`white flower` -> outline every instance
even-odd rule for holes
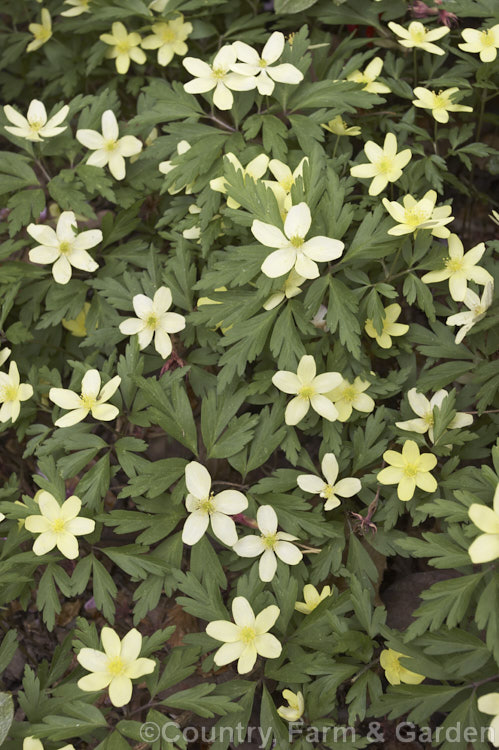
[[[192,545],[196,544],[206,531],[210,522],[212,530],[215,536],[228,546],[233,546],[237,541],[237,534],[235,524],[230,515],[238,514],[245,510],[248,505],[247,499],[241,492],[234,490],[225,490],[215,495],[211,490],[212,481],[208,470],[196,461],[192,461],[185,467],[185,477],[188,494],[186,500],[186,507],[190,514],[186,520],[182,534],[182,540],[185,544]]]
[[[251,606],[246,598],[239,596],[233,600],[232,611],[234,622],[222,620],[210,622],[206,628],[207,635],[225,643],[215,652],[214,659],[216,666],[223,666],[238,659],[237,669],[239,674],[244,674],[251,671],[258,655],[268,658],[278,658],[282,650],[282,646],[275,636],[267,632],[275,623],[280,613],[280,609],[275,605],[270,605],[260,612],[256,617]]]
[[[28,234],[40,244],[29,251],[30,262],[42,264],[52,264],[52,276],[58,284],[67,284],[71,278],[72,272],[72,267],[89,272],[95,271],[99,266],[92,258],[87,251],[101,242],[103,236],[101,230],[95,229],[76,234],[77,225],[75,213],[71,211],[65,211],[60,214],[55,232],[51,227],[45,225],[29,224],[27,228]]]
[[[121,377],[117,375],[101,388],[101,377],[97,369],[90,369],[85,374],[82,380],[80,395],[68,389],[58,388],[51,388],[49,392],[49,398],[57,405],[62,408],[71,410],[55,422],[55,426],[60,427],[71,426],[83,420],[90,412],[95,419],[103,421],[112,421],[119,413],[119,409],[115,406],[106,403],[116,391],[121,381]]]
[[[357,376],[352,384],[344,378],[341,384],[330,392],[326,394],[334,404],[338,412],[338,419],[341,423],[347,421],[351,415],[353,409],[366,413],[373,411],[375,403],[371,396],[363,392],[370,388],[370,383]]]
[[[169,356],[172,350],[172,344],[169,334],[178,332],[184,329],[186,324],[184,316],[177,313],[167,312],[172,303],[172,295],[170,289],[166,287],[160,287],[155,293],[153,299],[141,294],[134,296],[132,301],[137,318],[130,318],[122,322],[119,327],[122,334],[129,335],[138,334],[139,346],[141,350],[146,348],[154,337],[155,350],[165,359]]]
[[[342,382],[342,376],[337,372],[328,372],[316,376],[316,365],[314,359],[311,355],[304,355],[299,362],[296,374],[289,371],[278,371],[272,378],[273,384],[284,393],[297,395],[287,405],[285,415],[285,422],[289,425],[295,425],[303,419],[311,406],[320,416],[330,421],[336,421],[338,414],[336,407],[324,394],[332,390]]]
[[[185,190],[186,195],[192,193],[192,185],[187,185],[183,184],[177,188],[176,183],[169,188],[168,189],[168,193],[173,195]],[[166,175],[177,168],[177,164],[172,164],[171,160],[161,162],[158,166],[159,171]],[[177,145],[177,153],[179,156],[185,153],[191,149],[189,142],[185,140],[181,140]]]
[[[462,36],[466,42],[457,46],[464,51],[479,54],[482,62],[486,63],[494,61],[497,55],[497,49],[499,49],[499,24],[496,24],[488,29],[480,30],[472,28],[467,28],[462,31]]]
[[[269,157],[264,154],[260,154],[249,162],[245,168],[243,168],[238,158],[232,152],[225,154],[225,158],[233,165],[236,170],[242,172],[244,179],[248,176],[254,181],[260,179],[266,171],[269,163]],[[227,180],[222,176],[210,180],[210,186],[212,190],[225,194],[226,190]],[[227,207],[235,209],[240,208],[240,204],[230,197],[227,198]]]
[[[397,181],[403,175],[403,168],[408,164],[412,157],[411,149],[405,149],[397,154],[397,137],[392,133],[387,133],[382,147],[371,141],[365,142],[364,151],[370,163],[356,165],[351,168],[350,172],[352,176],[363,178],[373,178],[369,187],[369,195],[376,196],[390,183]]]
[[[480,243],[465,253],[463,243],[456,234],[450,234],[448,241],[449,256],[445,261],[445,267],[440,270],[431,271],[421,278],[424,283],[440,282],[449,278],[449,288],[452,298],[457,301],[464,301],[467,289],[467,281],[471,280],[478,284],[484,285],[493,282],[493,278],[489,272],[477,265],[485,251],[485,243]]]
[[[12,350],[7,347],[5,348],[0,350],[0,366],[4,364],[10,355]]]
[[[26,118],[9,105],[4,106],[4,113],[6,117],[14,126],[5,126],[5,130],[15,136],[31,141],[41,141],[45,138],[55,137],[67,129],[67,125],[60,127],[60,123],[65,119],[69,111],[69,106],[65,105],[54,115],[48,121],[46,110],[44,105],[41,101],[34,99],[29,105]]]
[[[259,576],[262,581],[267,582],[273,580],[277,567],[277,561],[276,556],[288,565],[297,565],[302,559],[302,552],[294,545],[290,543],[298,538],[285,532],[277,532],[278,518],[273,508],[269,505],[264,505],[257,510],[257,522],[260,535],[248,535],[238,541],[233,547],[234,552],[242,557],[255,557],[261,555],[259,566]]]
[[[361,481],[357,478],[351,477],[342,479],[337,482],[337,478],[339,469],[337,459],[333,453],[326,453],[321,463],[321,468],[324,475],[326,477],[326,481],[315,475],[298,475],[297,480],[298,486],[304,491],[314,494],[318,494],[327,501],[324,506],[324,510],[330,510],[340,505],[341,502],[339,498],[351,497],[361,491]]]
[[[499,692],[495,692],[480,696],[477,701],[478,710],[482,712],[493,716],[489,729],[489,740],[493,745],[495,747],[499,747]]]
[[[256,87],[261,95],[269,95],[273,93],[276,82],[290,84],[299,84],[303,79],[303,74],[296,67],[289,63],[273,65],[281,56],[284,50],[285,38],[281,32],[277,31],[271,34],[264,47],[260,56],[257,51],[244,42],[236,41],[233,45],[240,63],[235,64],[232,69],[236,72],[246,76],[254,76],[256,80]]]
[[[451,232],[445,225],[453,221],[454,217],[450,216],[452,209],[450,205],[436,206],[437,194],[435,190],[430,190],[418,201],[410,194],[405,195],[402,200],[402,205],[396,201],[390,201],[386,198],[382,199],[383,204],[388,212],[397,223],[394,227],[388,230],[388,234],[398,236],[415,232],[421,229],[430,229],[432,235],[441,238],[448,238]]]
[[[25,520],[25,527],[29,532],[41,534],[33,544],[33,552],[39,556],[46,554],[55,547],[68,559],[75,559],[78,555],[78,543],[76,536],[93,533],[95,526],[95,521],[88,518],[78,517],[81,507],[81,500],[75,496],[71,496],[60,506],[56,499],[46,491],[42,490],[39,494],[38,501],[41,514],[28,516]]]
[[[129,135],[119,138],[119,125],[112,110],[106,110],[103,114],[101,120],[102,134],[95,130],[85,129],[76,130],[76,139],[86,147],[94,151],[87,160],[88,165],[104,168],[107,164],[111,173],[118,181],[125,178],[126,172],[125,157],[129,157],[139,153],[142,149],[142,142],[134,136]]]
[[[303,695],[301,692],[295,694],[290,690],[286,689],[281,692],[283,697],[287,702],[289,706],[282,706],[277,709],[278,715],[289,722],[297,722],[302,716],[305,709],[305,705]]]
[[[104,652],[90,648],[82,648],[77,655],[78,662],[91,673],[81,678],[77,684],[81,690],[94,692],[101,690],[109,686],[109,697],[112,704],[118,708],[128,704],[132,696],[133,687],[131,680],[153,672],[156,665],[153,660],[139,656],[142,646],[142,636],[138,630],[132,628],[122,640],[112,628],[103,627],[101,633],[101,639]]]
[[[462,312],[449,316],[445,323],[450,326],[460,326],[460,329],[456,335],[454,343],[459,344],[474,325],[485,317],[487,310],[492,303],[494,288],[493,283],[488,283],[485,287],[481,298],[471,290],[467,289],[463,302],[469,311]]]
[[[383,60],[379,57],[374,57],[366,67],[364,71],[356,70],[351,73],[347,76],[346,80],[364,84],[363,89],[368,92],[378,94],[391,93],[391,89],[385,84],[376,81],[383,69]],[[358,133],[351,132],[350,135],[357,135]],[[354,131],[355,128],[349,129]],[[360,128],[358,128],[359,133],[360,133]]]
[[[319,274],[319,269],[315,261],[320,262],[330,261],[338,258],[342,255],[344,248],[344,242],[323,236],[315,236],[308,240],[304,240],[312,223],[310,209],[306,203],[302,202],[289,209],[284,224],[284,233],[275,226],[255,219],[252,224],[251,230],[256,239],[264,246],[277,249],[268,256],[262,264],[261,269],[264,274],[270,278],[276,278],[289,272],[293,267],[298,274],[307,279],[317,278]]]
[[[431,442],[434,442],[434,420],[433,411],[434,407],[440,409],[443,402],[448,394],[446,390],[442,389],[437,391],[429,401],[423,394],[418,392],[416,388],[412,388],[407,392],[409,403],[414,412],[418,415],[418,418],[394,423],[401,429],[411,431],[421,434],[428,432]],[[448,429],[458,429],[472,424],[473,418],[471,414],[461,413],[457,413],[448,426]]]
[[[199,58],[187,57],[182,60],[183,65],[191,75],[196,77],[184,85],[185,91],[193,94],[204,93],[214,89],[213,102],[216,107],[222,110],[228,110],[232,108],[233,104],[232,90],[241,91],[247,91],[255,88],[256,82],[254,76],[246,76],[233,72],[233,67],[236,61],[236,53],[232,45],[225,45],[217,53],[211,66]]]
[[[0,408],[0,422],[4,423],[11,419],[13,424],[17,419],[20,412],[20,402],[27,400],[33,395],[33,387],[29,384],[21,384],[20,381],[18,368],[16,362],[11,361],[8,374],[0,372],[0,402],[2,405]]]

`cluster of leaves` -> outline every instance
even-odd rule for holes
[[[365,748],[368,720],[407,719],[421,725],[487,727],[491,718],[477,710],[477,697],[499,686],[499,573],[493,563],[474,567],[467,550],[478,532],[467,516],[473,502],[490,506],[499,479],[497,335],[498,312],[493,305],[459,345],[444,319],[461,309],[444,284],[429,286],[420,279],[424,272],[441,267],[446,247],[427,230],[402,237],[387,234],[394,223],[380,201],[349,170],[368,139],[381,145],[388,131],[413,155],[401,178],[383,193],[393,199],[437,190],[439,203],[453,205],[453,230],[470,246],[486,240],[487,252],[480,264],[494,276],[495,224],[487,218],[475,225],[474,214],[495,209],[499,153],[486,135],[498,124],[499,62],[487,63],[459,49],[460,31],[454,29],[441,43],[445,55],[406,52],[386,26],[412,20],[405,0],[278,0],[264,9],[250,0],[173,0],[148,6],[141,0],[91,0],[87,13],[64,18],[59,0],[44,1],[52,17],[52,38],[33,52],[24,52],[41,5],[4,0],[0,20],[0,87],[4,99],[25,114],[31,99],[41,100],[52,114],[69,104],[68,127],[58,136],[32,143],[8,133],[1,113],[0,293],[2,342],[33,392],[15,423],[0,424],[3,465],[0,603],[7,613],[12,602],[40,613],[40,628],[52,633],[65,602],[85,597],[97,612],[97,624],[121,625],[115,614],[119,588],[126,579],[131,623],[146,634],[142,654],[156,658],[157,668],[136,691],[142,698],[133,711],[121,710],[80,690],[74,651],[99,645],[97,625],[84,615],[42,664],[27,664],[15,701],[22,721],[12,723],[13,701],[6,693],[0,705],[0,743],[12,750],[27,736],[40,737],[47,749],[66,741],[104,750],[122,750],[141,740],[142,722],[166,723],[182,715],[186,723],[217,717],[217,728],[258,723],[280,749],[289,747],[287,723],[277,714],[283,688],[304,692],[306,723],[319,729],[355,725],[359,734],[343,747]],[[220,46],[241,40],[260,49],[274,29],[288,35],[282,59],[305,76],[296,86],[277,83],[271,96],[236,91],[231,111],[216,110],[210,93],[194,96],[182,88],[190,78],[177,54],[165,68],[149,53],[146,64],[132,63],[127,75],[118,75],[100,37],[117,21],[144,35],[157,20],[174,20],[180,12],[192,26],[188,55],[210,61]],[[297,537],[304,550],[304,560],[292,568],[281,562],[271,583],[260,581],[257,560],[242,558],[208,534],[190,549],[182,544],[186,494],[185,467],[193,459],[205,465],[221,487],[235,485],[248,497],[247,521],[261,505],[273,506],[283,530]],[[255,219],[282,228],[282,214],[274,192],[260,180],[252,180],[223,156],[232,152],[244,166],[261,153],[294,168],[307,157],[290,190],[291,204],[307,203],[313,219],[311,234],[342,240],[345,252],[300,287],[302,293],[267,310],[262,306],[286,279],[269,279],[260,268],[269,251],[250,232]],[[338,372],[349,382],[361,376],[376,406],[370,415],[354,410],[347,422],[328,422],[312,411],[296,427],[285,424],[286,397],[271,384],[276,370],[293,371],[305,354],[314,356],[319,372]],[[279,659],[261,659],[245,679],[218,671],[211,656],[217,643],[204,632],[208,621],[230,619],[230,606],[235,596],[245,596],[257,612],[274,603],[281,611],[273,632],[284,646]],[[35,245],[25,228],[32,222],[53,225],[61,211],[75,211],[80,231],[99,227],[104,238],[92,252],[100,267],[92,274],[76,271],[67,284],[56,284],[49,267],[29,263],[28,252]],[[79,539],[79,558],[70,564],[57,549],[38,558],[23,519],[39,511],[34,495],[41,488],[62,502],[71,493],[82,499],[82,514],[95,520],[95,532]],[[187,319],[167,360],[120,332],[120,323],[132,314],[134,295],[152,296],[161,285],[171,289],[174,309]],[[77,390],[88,369],[122,380],[113,401],[120,413],[114,422],[85,421],[63,429],[53,426],[59,412],[47,395],[52,387]],[[401,502],[394,487],[376,482],[387,448],[398,450],[408,436],[438,458],[436,493],[417,491],[408,503]],[[379,597],[386,560],[405,558],[414,570],[442,570],[442,579],[423,591],[409,628],[399,628]],[[89,152],[75,137],[76,130],[100,128],[102,113],[112,109],[123,132],[144,142],[143,152],[127,161],[125,180],[115,180],[106,168],[85,164]],[[318,474],[325,453],[335,453],[342,475],[360,478],[361,492],[330,511],[297,486],[300,473]],[[439,90],[457,86],[474,112],[452,114],[448,125],[435,127],[430,114],[411,105],[416,84]],[[444,387],[450,392],[434,415],[434,435],[408,433],[394,423],[414,417],[406,395],[411,388],[428,395]],[[379,663],[379,652],[387,647],[416,660],[423,684],[388,686]],[[171,644],[173,628],[157,629],[150,617],[165,596],[198,622],[196,631]],[[489,27],[499,22],[495,0],[456,0],[448,5],[464,25]],[[409,330],[384,350],[364,331],[367,318],[381,333],[385,306],[398,303]],[[383,58],[382,80],[392,93],[374,94],[347,77],[378,55]],[[332,593],[308,616],[294,610],[305,584],[332,586]],[[15,652],[16,632],[9,629],[0,648],[0,673],[6,670]],[[321,127],[339,116],[362,131],[357,136],[336,135]],[[449,429],[458,411],[474,415],[471,427]],[[303,733],[292,744],[299,750],[315,746]],[[226,194],[213,190],[209,181],[224,176]],[[185,741],[162,740],[151,747],[185,747]],[[78,336],[70,324],[84,311],[84,325]],[[443,741],[442,749],[465,749],[467,744]],[[157,166],[166,159],[174,166],[165,176]],[[230,742],[221,738],[212,747],[225,750]],[[183,154],[176,150],[182,139],[191,145]],[[326,736],[318,747],[337,746]]]

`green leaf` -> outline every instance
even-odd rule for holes
[[[0,745],[2,745],[7,737],[14,718],[14,705],[12,696],[10,694],[2,692],[0,695]]]
[[[287,13],[292,14],[301,12],[311,7],[316,4],[317,0],[276,0],[274,7],[276,13],[281,14]]]

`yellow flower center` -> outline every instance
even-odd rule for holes
[[[45,27],[40,25],[37,30],[33,33],[35,39],[39,41],[46,42],[51,36],[51,30]]]
[[[492,29],[489,29],[482,32],[481,37],[481,43],[483,47],[492,47],[496,46],[494,36]]]
[[[263,68],[267,67],[267,62],[262,58],[260,58],[259,63],[258,62],[259,67],[263,69]]]
[[[56,533],[60,533],[64,531],[65,527],[65,523],[64,519],[60,518],[56,519],[52,522],[52,531]]]
[[[40,120],[31,120],[29,123],[30,127],[32,131],[37,132],[42,128],[44,123]]]
[[[211,493],[209,497],[201,501],[199,505],[199,509],[209,514],[213,513],[215,510],[215,506],[213,502],[214,493]]]
[[[291,189],[295,182],[294,178],[290,176],[280,181],[279,184],[287,193],[290,192]]]
[[[252,644],[256,636],[256,632],[253,627],[248,626],[244,626],[246,627],[241,628],[239,636],[241,642],[247,645]]]
[[[120,41],[120,42],[116,44],[115,48],[118,53],[121,54],[126,54],[129,50],[132,45],[129,43],[128,39],[126,40]]]
[[[0,388],[0,401],[9,402],[18,400],[18,389],[13,385],[7,385],[9,386],[4,386]]]
[[[290,238],[290,243],[293,247],[297,248],[300,248],[304,243],[304,238],[296,235]]]
[[[95,397],[88,395],[82,394],[81,397],[81,401],[82,407],[86,409],[91,410],[95,405],[97,401]]]
[[[430,213],[428,211],[416,206],[405,210],[404,221],[407,225],[414,227],[418,226],[429,218]]]
[[[416,31],[414,29],[411,33],[411,38],[413,42],[417,43],[421,43],[425,41],[426,35],[426,31],[424,28]]]
[[[106,140],[104,144],[104,150],[108,152],[113,152],[116,148],[118,143],[117,140],[111,139],[113,140]]]
[[[472,310],[475,316],[484,315],[487,309],[486,307],[480,304],[472,308]]]
[[[389,173],[392,169],[393,163],[393,158],[384,156],[376,164],[377,171],[381,174],[385,174]]]
[[[275,532],[274,534],[262,535],[261,538],[263,543],[266,548],[270,550],[274,549],[275,545],[277,542],[277,535]]]
[[[433,414],[432,412],[428,412],[423,416],[423,421],[431,428],[434,424],[434,419]]]
[[[224,68],[218,67],[217,68],[213,68],[212,73],[213,77],[220,80],[224,78],[226,74],[226,70]]]
[[[310,385],[306,385],[299,389],[298,396],[305,399],[310,399],[315,393],[315,392],[314,388]]]
[[[334,488],[330,485],[328,484],[324,486],[324,487],[320,493],[320,497],[327,499],[329,499],[334,492]]]
[[[412,478],[414,478],[418,472],[418,465],[414,464],[406,464],[404,467],[404,472],[405,476]]]
[[[176,39],[176,35],[174,31],[169,26],[165,26],[167,27],[163,28],[160,35],[163,42],[164,43],[171,43],[175,41]]]
[[[450,259],[450,258],[445,261],[445,266],[452,272],[450,273],[455,273],[459,271],[463,268],[464,264],[462,259]]]
[[[348,403],[352,403],[357,395],[356,389],[352,384],[344,389],[342,396],[342,400],[344,400],[348,402]]]
[[[125,664],[123,660],[119,657],[114,657],[109,660],[107,667],[107,672],[115,677],[120,675],[124,673],[125,669]]]
[[[153,313],[151,313],[146,320],[146,327],[154,330],[157,326],[158,321],[157,316]]]
[[[71,244],[67,241],[62,241],[59,245],[59,250],[61,254],[65,254],[69,252],[71,249]]]

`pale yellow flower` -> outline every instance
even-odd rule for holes
[[[285,46],[285,37],[281,32],[275,31],[269,37],[260,54],[248,44],[240,41],[235,41],[233,45],[239,61],[232,68],[235,72],[244,76],[254,77],[255,85],[260,95],[270,95],[274,92],[275,82],[289,84],[299,84],[303,79],[303,75],[300,70],[290,63],[275,64],[282,54]]]
[[[343,379],[342,383],[330,392],[325,395],[332,400],[338,412],[338,421],[343,422],[347,421],[350,417],[353,409],[366,413],[372,412],[375,406],[374,400],[364,392],[370,387],[370,383],[361,379],[357,376],[351,384],[347,379]]]
[[[453,299],[457,301],[463,301],[467,291],[467,281],[471,280],[480,285],[486,285],[493,282],[493,278],[489,272],[477,265],[485,251],[485,243],[480,243],[465,253],[463,243],[456,234],[450,234],[448,242],[449,257],[445,260],[444,268],[426,273],[422,278],[423,283],[431,283],[449,280],[449,290]]]
[[[398,685],[402,683],[409,684],[420,684],[425,678],[425,676],[413,672],[401,665],[399,661],[401,657],[410,658],[399,652],[389,649],[384,649],[380,655],[380,665],[385,671],[385,675],[388,682],[392,685]]]
[[[109,697],[112,704],[118,708],[129,703],[132,696],[133,686],[131,680],[153,672],[156,665],[152,659],[138,657],[142,647],[142,636],[138,630],[132,628],[122,640],[112,628],[103,627],[101,633],[103,652],[92,648],[82,648],[77,655],[78,662],[91,673],[81,678],[77,684],[81,690],[93,692],[109,687]]]
[[[263,305],[264,309],[269,310],[273,309],[285,299],[289,299],[301,293],[301,285],[306,279],[298,274],[294,269],[292,269],[285,281],[283,287],[277,291],[272,293]]]
[[[335,421],[337,417],[337,411],[334,405],[324,394],[334,389],[343,380],[338,372],[328,372],[316,376],[316,364],[312,355],[304,355],[299,362],[296,374],[289,371],[277,371],[272,378],[272,382],[277,388],[285,393],[296,395],[288,404],[285,413],[285,424],[290,425],[296,425],[303,419],[309,410],[310,406],[321,416],[329,421]]]
[[[404,196],[401,204],[396,201],[390,201],[386,198],[382,199],[383,204],[388,212],[397,223],[394,227],[388,230],[388,234],[398,236],[413,233],[421,229],[430,229],[432,235],[441,238],[448,238],[451,232],[445,225],[453,221],[454,217],[450,216],[452,210],[451,206],[436,207],[437,192],[430,189],[419,202],[409,194]]]
[[[223,666],[238,659],[237,669],[239,674],[245,674],[252,670],[258,655],[268,658],[276,658],[280,656],[282,649],[281,644],[276,637],[268,632],[275,623],[280,613],[280,609],[275,605],[271,605],[263,609],[256,617],[248,600],[241,596],[236,596],[232,604],[232,611],[234,622],[222,620],[210,622],[206,628],[207,634],[214,639],[225,642],[214,654],[214,661],[217,666]]]
[[[318,591],[312,584],[306,584],[303,589],[304,602],[295,602],[295,610],[307,615],[311,613],[322,601],[331,595],[331,590],[330,586],[324,586],[320,595]]]
[[[470,106],[461,105],[453,102],[452,100],[455,94],[459,92],[458,86],[435,92],[423,87],[415,87],[414,94],[418,97],[412,102],[415,107],[429,109],[435,120],[441,123],[447,123],[449,120],[449,112],[472,112],[473,108]]]
[[[251,160],[244,169],[238,158],[233,153],[229,152],[224,157],[232,164],[237,171],[241,172],[245,180],[248,176],[254,181],[260,179],[266,171],[269,163],[269,158],[266,154],[261,154]],[[210,185],[211,189],[217,192],[226,193],[227,180],[222,176],[210,180]],[[228,208],[236,209],[240,207],[240,204],[232,198],[228,196],[227,203]]]
[[[450,30],[447,26],[442,26],[438,28],[428,31],[426,26],[418,21],[412,21],[407,29],[394,22],[389,22],[388,26],[399,38],[398,40],[399,44],[407,48],[418,48],[433,54],[440,55],[444,55],[445,51],[437,45],[432,43],[447,35]]]
[[[41,141],[45,138],[55,137],[67,129],[67,125],[60,127],[60,123],[64,120],[69,111],[69,106],[65,105],[54,115],[48,121],[46,110],[44,104],[40,101],[35,99],[30,102],[26,117],[17,112],[12,106],[8,105],[4,106],[4,113],[6,117],[14,126],[5,126],[6,131],[17,137],[23,138],[29,141]]]
[[[383,68],[383,60],[379,57],[374,57],[369,63],[364,70],[365,71],[356,70],[349,74],[345,80],[363,84],[363,90],[368,92],[378,94],[390,93],[391,89],[385,84],[378,82],[377,80]]]
[[[338,136],[357,136],[361,134],[361,128],[357,126],[348,126],[346,122],[342,118],[340,114],[335,117],[326,124],[321,124],[321,127]]]
[[[32,737],[26,737],[23,741],[23,750],[44,750],[43,744],[39,739]],[[75,750],[74,745],[72,744],[68,744],[58,750]]]
[[[91,12],[89,7],[91,0],[64,0],[64,4],[71,6],[68,10],[61,12],[61,16],[70,17],[75,17],[87,12]]]
[[[493,509],[478,503],[474,503],[469,507],[468,514],[471,520],[483,533],[476,538],[470,546],[468,551],[471,559],[474,564],[479,564],[494,561],[499,558],[499,483],[495,491],[493,501]]]
[[[396,322],[401,312],[401,306],[397,303],[393,303],[384,309],[383,328],[381,334],[376,330],[371,319],[367,319],[365,325],[365,331],[370,337],[375,339],[381,348],[388,349],[392,346],[392,336],[401,336],[408,332],[409,326],[405,324],[401,324]]]
[[[213,103],[218,109],[225,110],[231,109],[233,105],[233,97],[232,90],[241,91],[247,91],[255,88],[256,80],[254,76],[241,75],[232,71],[236,61],[236,53],[233,45],[227,44],[219,49],[211,65],[199,58],[187,57],[183,59],[182,64],[190,74],[195,78],[184,85],[184,90],[188,93],[196,94],[209,92],[213,90]]]
[[[45,8],[42,8],[41,13],[41,23],[31,23],[28,27],[29,31],[33,34],[34,40],[28,44],[26,51],[29,52],[35,51],[45,44],[52,36],[52,25],[51,16],[49,10]]]
[[[30,532],[39,534],[33,546],[33,551],[37,556],[45,555],[55,547],[68,559],[75,559],[79,553],[77,536],[89,534],[95,530],[95,520],[78,516],[81,509],[81,500],[75,496],[68,498],[61,506],[53,496],[47,491],[41,491],[38,499],[41,515],[29,515],[25,520],[25,528]]]
[[[174,55],[184,56],[187,52],[188,48],[185,41],[192,32],[194,28],[190,22],[184,23],[184,18],[181,13],[178,18],[164,22],[158,22],[152,25],[152,29],[153,34],[145,37],[142,43],[143,49],[158,49],[157,60],[162,67],[168,65],[172,59]]]
[[[8,374],[0,372],[0,403],[2,404],[0,408],[0,422],[4,423],[11,419],[13,424],[17,419],[20,412],[20,403],[27,400],[33,396],[33,387],[29,384],[24,384],[20,383],[19,372],[16,362],[11,361]]]
[[[87,335],[86,322],[86,318],[91,305],[89,302],[85,302],[82,309],[74,319],[67,319],[63,318],[61,322],[64,328],[70,332],[74,337],[84,337]]]
[[[427,492],[435,492],[437,488],[437,482],[430,472],[437,464],[437,457],[431,453],[420,454],[418,446],[413,440],[406,440],[400,453],[389,449],[383,453],[383,460],[390,465],[378,472],[377,481],[384,485],[398,484],[397,493],[400,500],[406,502],[412,498],[417,487]]]
[[[479,54],[482,62],[486,63],[494,61],[497,55],[497,50],[499,47],[499,23],[488,29],[480,30],[472,28],[467,28],[462,31],[462,36],[466,41],[457,46],[464,51]]]
[[[295,693],[288,689],[284,689],[282,692],[283,699],[287,701],[288,705],[277,708],[278,715],[289,722],[297,722],[302,716],[305,709],[305,705],[303,695],[301,692]]]
[[[140,35],[136,32],[129,33],[123,23],[117,21],[112,24],[112,33],[105,33],[100,35],[99,39],[112,48],[106,52],[106,58],[115,59],[116,70],[120,74],[126,74],[129,68],[131,60],[139,64],[146,63],[146,56],[144,52],[140,47],[142,41]]]
[[[49,392],[49,399],[63,409],[71,410],[55,422],[55,426],[60,427],[71,426],[83,420],[90,412],[95,419],[105,421],[111,421],[119,415],[119,408],[106,403],[113,395],[119,386],[121,380],[121,376],[115,376],[101,388],[101,377],[97,369],[90,369],[85,374],[82,380],[80,395],[68,389],[58,388],[51,388]]]
[[[351,176],[363,178],[373,178],[369,188],[369,195],[376,196],[390,183],[398,180],[402,175],[404,167],[408,164],[412,157],[411,149],[405,149],[397,153],[398,146],[396,136],[392,133],[386,133],[383,148],[372,141],[366,141],[364,151],[370,163],[355,165],[350,169]]]
[[[269,160],[269,168],[275,179],[274,181],[270,180],[263,180],[264,184],[272,190],[278,203],[281,214],[284,220],[286,215],[292,206],[291,190],[298,177],[302,177],[304,164],[308,162],[308,157],[303,157],[293,172],[288,165],[276,159]]]

